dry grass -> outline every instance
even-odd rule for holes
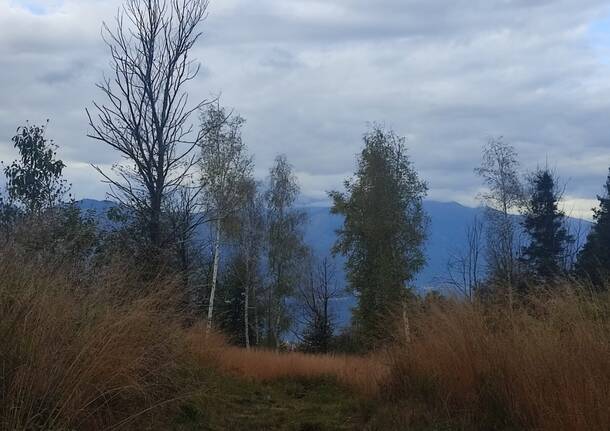
[[[286,378],[311,378],[330,377],[364,395],[373,396],[377,394],[380,387],[380,383],[386,379],[389,369],[384,363],[384,355],[380,354],[366,356],[309,354],[297,352],[279,352],[262,349],[246,349],[229,346],[217,335],[202,336],[206,332],[201,328],[195,328],[190,335],[192,349],[199,352],[203,363],[215,363],[222,371],[259,381],[268,381]]]
[[[528,429],[558,431],[604,431],[610,429],[610,302],[607,297],[593,299],[567,292],[530,298],[527,307],[514,312],[512,319],[500,309],[488,309],[461,303],[448,303],[421,314],[416,320],[417,335],[411,344],[394,350],[390,383],[393,402],[409,400],[411,405],[424,404],[433,418],[443,417],[460,422],[465,429]],[[412,415],[407,408],[402,413],[406,422]]]
[[[413,339],[409,344],[394,347],[388,352],[367,356],[311,355],[229,347],[219,335],[206,335],[203,327],[183,328],[172,302],[171,289],[161,280],[146,286],[131,279],[126,268],[113,268],[88,280],[74,280],[72,271],[28,263],[4,250],[0,250],[0,430],[64,429],[167,429],[172,407],[195,391],[205,390],[197,369],[215,367],[222,371],[258,381],[331,377],[370,399],[375,396],[384,401],[379,408],[382,425],[375,429],[403,429],[409,425],[448,423],[463,429],[512,429],[590,431],[610,430],[610,298],[594,297],[568,292],[534,296],[510,316],[502,309],[448,301],[421,312],[412,319]]]
[[[164,406],[185,394],[181,362],[187,352],[181,328],[166,306],[167,295],[129,295],[123,286],[130,284],[115,271],[110,274],[101,274],[94,285],[77,286],[65,276],[65,271],[29,265],[4,252],[0,257],[0,430],[61,429],[113,429],[121,427],[133,428],[135,423],[143,424]]]

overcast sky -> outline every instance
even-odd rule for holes
[[[368,122],[380,122],[406,136],[414,164],[429,185],[431,199],[474,205],[480,182],[472,172],[479,162],[481,146],[492,136],[501,135],[517,148],[525,171],[547,163],[565,180],[568,212],[587,217],[606,176],[610,160],[610,1],[594,0],[211,0],[208,18],[202,26],[204,34],[193,55],[203,64],[201,74],[189,87],[191,100],[208,98],[221,93],[223,104],[233,108],[248,120],[243,133],[257,164],[257,174],[262,178],[276,154],[285,152],[297,171],[305,198],[324,202],[326,190],[338,188],[354,168],[354,160]],[[94,86],[108,70],[108,53],[99,36],[102,20],[111,24],[121,0],[0,0],[0,159],[7,161],[15,157],[9,141],[18,125],[51,119],[48,136],[56,140],[76,197],[105,198],[106,187],[89,164],[108,167],[117,160],[117,153],[86,137],[88,127],[85,111],[93,99],[103,99]]]

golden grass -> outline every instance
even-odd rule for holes
[[[106,277],[101,275],[97,282],[86,289],[65,278],[65,272],[24,264],[9,254],[0,255],[0,429],[9,430],[111,429],[134,426],[134,421],[141,423],[170,402],[185,395],[181,362],[187,351],[178,321],[165,310],[166,295],[116,295],[122,283],[115,275]]]
[[[318,354],[309,354],[298,352],[280,352],[264,349],[247,349],[230,346],[223,342],[222,338],[218,334],[205,336],[205,330],[201,328],[194,328],[191,333],[191,348],[195,351],[199,351],[203,364],[213,362],[222,371],[259,381],[268,381],[286,378],[311,378],[330,377],[364,395],[373,396],[377,394],[380,388],[380,384],[386,379],[389,369],[384,363],[384,356],[382,353],[366,356]]]
[[[167,429],[174,405],[197,391],[205,391],[198,369],[214,367],[218,370],[258,381],[282,379],[332,377],[365,397],[382,399],[381,416],[398,429],[424,422],[435,423],[444,420],[464,429],[520,429],[558,431],[607,431],[610,427],[610,298],[594,297],[568,291],[529,298],[522,307],[509,315],[502,309],[447,300],[412,317],[413,341],[368,356],[320,355],[229,347],[219,335],[207,333],[201,325],[186,330],[172,301],[171,288],[162,280],[145,285],[136,281],[125,268],[111,268],[90,278],[74,280],[73,271],[30,264],[4,250],[0,250],[0,430],[131,429]]]
[[[421,314],[415,321],[417,335],[411,344],[394,349],[389,385],[392,402],[408,400],[422,403],[430,409],[430,416],[458,420],[468,429],[501,429],[505,427],[554,431],[604,431],[610,429],[610,305],[607,297],[593,299],[572,293],[563,293],[529,299],[528,306],[514,312],[511,318],[500,309],[492,309],[456,302],[446,304]]]

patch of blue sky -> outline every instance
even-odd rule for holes
[[[603,18],[593,21],[588,28],[588,35],[589,41],[596,55],[603,64],[610,64],[610,13]]]
[[[61,5],[62,1],[60,0],[12,0],[11,3],[13,5],[24,9],[35,15],[45,15],[49,13],[54,9]]]

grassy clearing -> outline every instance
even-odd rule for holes
[[[115,268],[84,281],[59,268],[25,263],[9,254],[0,252],[0,430],[134,429],[217,430],[511,430],[604,431],[610,429],[610,299],[566,292],[529,298],[527,305],[508,314],[502,308],[443,301],[412,316],[413,340],[366,357],[318,355],[240,349],[228,346],[217,334],[206,335],[203,327],[186,328],[173,300],[171,282],[161,280],[144,285],[129,278],[129,271]]]
[[[206,336],[202,327],[186,328],[174,303],[170,282],[160,280],[144,286],[129,278],[129,272],[118,269],[98,274],[90,280],[76,280],[60,269],[25,263],[11,255],[0,255],[0,430],[135,429],[190,429],[331,430],[354,429],[353,413],[358,411],[360,396],[346,386],[347,377],[375,367],[369,359],[340,357],[310,357],[300,354],[279,354],[261,351],[246,351],[226,346],[221,337],[211,334]],[[275,373],[263,373],[264,369],[273,369]]]
[[[387,377],[390,369],[383,363],[388,360],[381,353],[364,357],[349,355],[318,355],[295,352],[279,352],[261,349],[255,349],[247,350],[226,345],[218,335],[202,337],[204,330],[195,329],[190,338],[190,345],[193,352],[197,352],[202,364],[208,364],[212,363],[223,372],[261,382],[267,382],[280,379],[292,378],[301,380],[308,379],[330,378],[364,396],[373,397],[377,395],[381,384]]]
[[[210,371],[205,379],[207,390],[181,406],[181,412],[176,416],[173,430],[186,431],[205,429],[213,431],[230,430],[267,430],[322,431],[359,429],[360,419],[357,414],[362,401],[346,388],[330,378],[283,378],[263,382]]]

